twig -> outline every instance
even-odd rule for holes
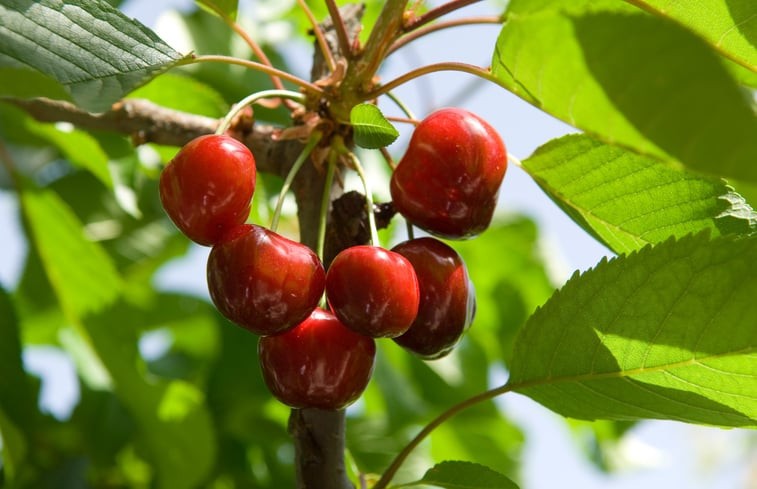
[[[330,71],[333,72],[336,70],[336,62],[329,46],[325,38],[322,30],[318,22],[304,0],[296,0],[310,21],[313,31]]]
[[[397,40],[388,50],[387,56],[409,43],[417,39],[430,33],[453,27],[478,24],[500,24],[503,20],[501,16],[478,16],[452,20],[437,23],[429,25],[416,29]]]
[[[447,71],[457,71],[472,74],[501,86],[506,86],[487,69],[482,68],[478,66],[456,62],[443,62],[422,67],[411,71],[381,86],[364,96],[365,100],[370,100],[382,95],[407,82],[424,75],[436,72]]]
[[[454,0],[446,3],[408,21],[404,26],[405,32],[409,32],[435,20],[453,11],[482,0]]]
[[[334,0],[326,0],[326,4],[334,26],[338,39],[342,56],[348,59],[352,58],[352,46],[350,41],[348,32],[340,11]]]

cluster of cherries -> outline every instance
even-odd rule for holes
[[[283,403],[296,408],[342,409],[356,400],[367,386],[373,369],[376,338],[388,338],[425,359],[437,359],[449,353],[472,322],[475,310],[475,293],[462,258],[448,245],[432,237],[407,240],[390,250],[374,246],[356,246],[345,249],[333,259],[327,274],[318,256],[307,247],[260,226],[246,223],[255,187],[256,166],[249,148],[227,135],[205,135],[188,142],[165,168],[160,177],[160,197],[166,212],[183,233],[197,243],[212,247],[207,263],[207,278],[210,295],[218,310],[231,321],[261,336],[258,351],[264,379],[271,392]],[[492,127],[471,112],[453,108],[436,111],[416,126],[408,148],[391,177],[391,192],[394,208],[413,224],[435,235],[451,239],[470,238],[483,231],[490,223],[507,163],[506,147]],[[330,311],[317,307],[325,291]]]

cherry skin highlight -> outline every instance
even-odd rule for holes
[[[456,251],[446,244],[434,238],[424,237],[400,243],[392,249],[406,258],[411,262],[417,274],[420,290],[420,304],[417,317],[406,333],[393,340],[408,350],[428,360],[443,357],[451,351],[471,324],[474,318],[476,305],[474,288],[462,258]]]
[[[348,327],[358,333],[375,338],[382,337],[396,337],[407,331],[417,314],[420,297],[417,278],[410,262],[399,254],[378,247],[362,245],[348,248],[339,253],[332,262],[326,277],[326,291],[328,302],[335,315]]]
[[[406,152],[394,170],[390,183],[390,189],[395,209],[413,224],[435,235],[452,239],[469,238],[481,233],[489,226],[497,201],[498,194],[507,166],[507,152],[503,141],[494,129],[482,119],[468,111],[456,108],[445,108],[432,113],[415,128]]]
[[[255,188],[256,168],[253,156],[247,147],[235,139],[221,135],[205,135],[194,139],[185,145],[162,171],[159,183],[159,192],[163,207],[176,226],[190,239],[202,245],[211,246],[219,241],[222,235],[231,228],[246,221],[250,211],[250,204]]]
[[[222,314],[231,321],[259,335],[270,335],[280,333],[295,326],[309,316],[317,305],[324,291],[325,273],[322,265],[316,254],[306,246],[288,239],[260,226],[248,224],[238,226],[228,233],[210,252],[207,267],[207,279],[211,299]]]
[[[308,318],[294,328],[282,334],[260,338],[258,346],[258,354],[265,383],[276,399],[293,408],[343,409],[359,398],[369,382],[373,369],[375,353],[375,343],[373,339],[356,333],[347,328],[330,312],[317,307]]]

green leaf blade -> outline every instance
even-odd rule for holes
[[[351,123],[354,129],[354,137],[356,145],[369,149],[377,149],[390,145],[399,135],[397,129],[384,117],[379,108],[372,104],[358,104],[352,109],[350,115]]]
[[[749,99],[716,53],[700,38],[683,27],[618,2],[579,2],[511,2],[508,17],[499,37],[492,62],[492,72],[505,86],[535,105],[607,143],[629,148],[640,154],[649,155],[673,165],[683,165],[701,172],[753,181],[757,180],[757,117]]]
[[[757,238],[720,238],[710,241],[702,235],[669,241],[598,265],[595,269],[573,278],[531,318],[517,338],[509,386],[561,414],[582,419],[633,419],[658,418],[721,426],[756,426],[757,422],[757,364],[754,359],[757,348],[757,330],[754,326],[757,309],[754,298],[757,294]]]
[[[115,102],[156,75],[181,62],[184,58],[161,40],[150,30],[135,20],[130,19],[104,1],[65,0],[45,0],[32,3],[19,0],[0,4],[0,64],[9,65],[10,61],[39,71],[62,84],[77,104],[89,111],[100,112],[106,110]]]
[[[705,0],[694,2],[672,2],[661,0],[635,0],[633,3],[647,10],[681,23],[703,37],[714,47],[730,58],[757,73],[757,45],[755,41],[757,37],[757,5],[751,0]]]
[[[720,180],[697,175],[670,167],[654,159],[638,155],[617,147],[606,145],[585,135],[569,135],[550,142],[536,150],[534,154],[523,162],[523,166],[549,196],[583,228],[616,253],[626,253],[650,244],[662,242],[672,236],[679,237],[708,229],[713,237],[726,234],[748,234],[757,230],[757,215],[739,194]]]
[[[514,482],[505,476],[485,466],[475,463],[460,461],[446,461],[440,463],[428,470],[418,484],[428,484],[447,489],[517,489],[518,487]]]

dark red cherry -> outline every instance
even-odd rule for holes
[[[470,238],[484,231],[490,223],[497,201],[498,194],[507,166],[507,152],[503,141],[492,127],[479,117],[463,109],[447,108],[432,113],[415,128],[406,152],[394,171],[389,185],[395,209],[413,224],[435,235],[453,239]]]
[[[354,402],[365,389],[370,379],[374,363],[375,344],[373,339],[356,333],[346,328],[332,313],[316,308],[308,318],[294,328],[282,334],[260,338],[258,353],[264,379],[269,389],[277,399],[291,407],[300,408],[341,409]]]
[[[395,337],[407,331],[417,314],[419,301],[418,282],[411,263],[401,255],[375,246],[354,246],[344,250],[335,257],[331,264],[326,277],[326,293],[329,304],[335,315],[348,327],[358,333],[372,337]]]
[[[190,239],[202,245],[211,246],[219,241],[222,235],[231,228],[245,222],[250,212],[250,204],[255,188],[256,168],[253,156],[247,147],[235,139],[221,135],[203,135],[187,143],[163,170],[160,177],[159,189],[162,205],[176,226]]]
[[[228,233],[210,252],[207,267],[207,278],[210,295],[215,305],[224,316],[239,325],[259,335],[277,334],[293,327],[308,317],[317,305],[324,291],[325,273],[322,265],[316,254],[307,247],[259,226],[250,224],[238,226]]]
[[[420,289],[420,304],[417,317],[406,333],[394,339],[396,343],[426,359],[439,358],[449,353],[470,325],[474,317],[476,303],[473,285],[469,278],[465,264],[459,254],[448,245],[434,238],[426,237],[402,242],[392,250],[406,258],[412,263],[417,275]]]

